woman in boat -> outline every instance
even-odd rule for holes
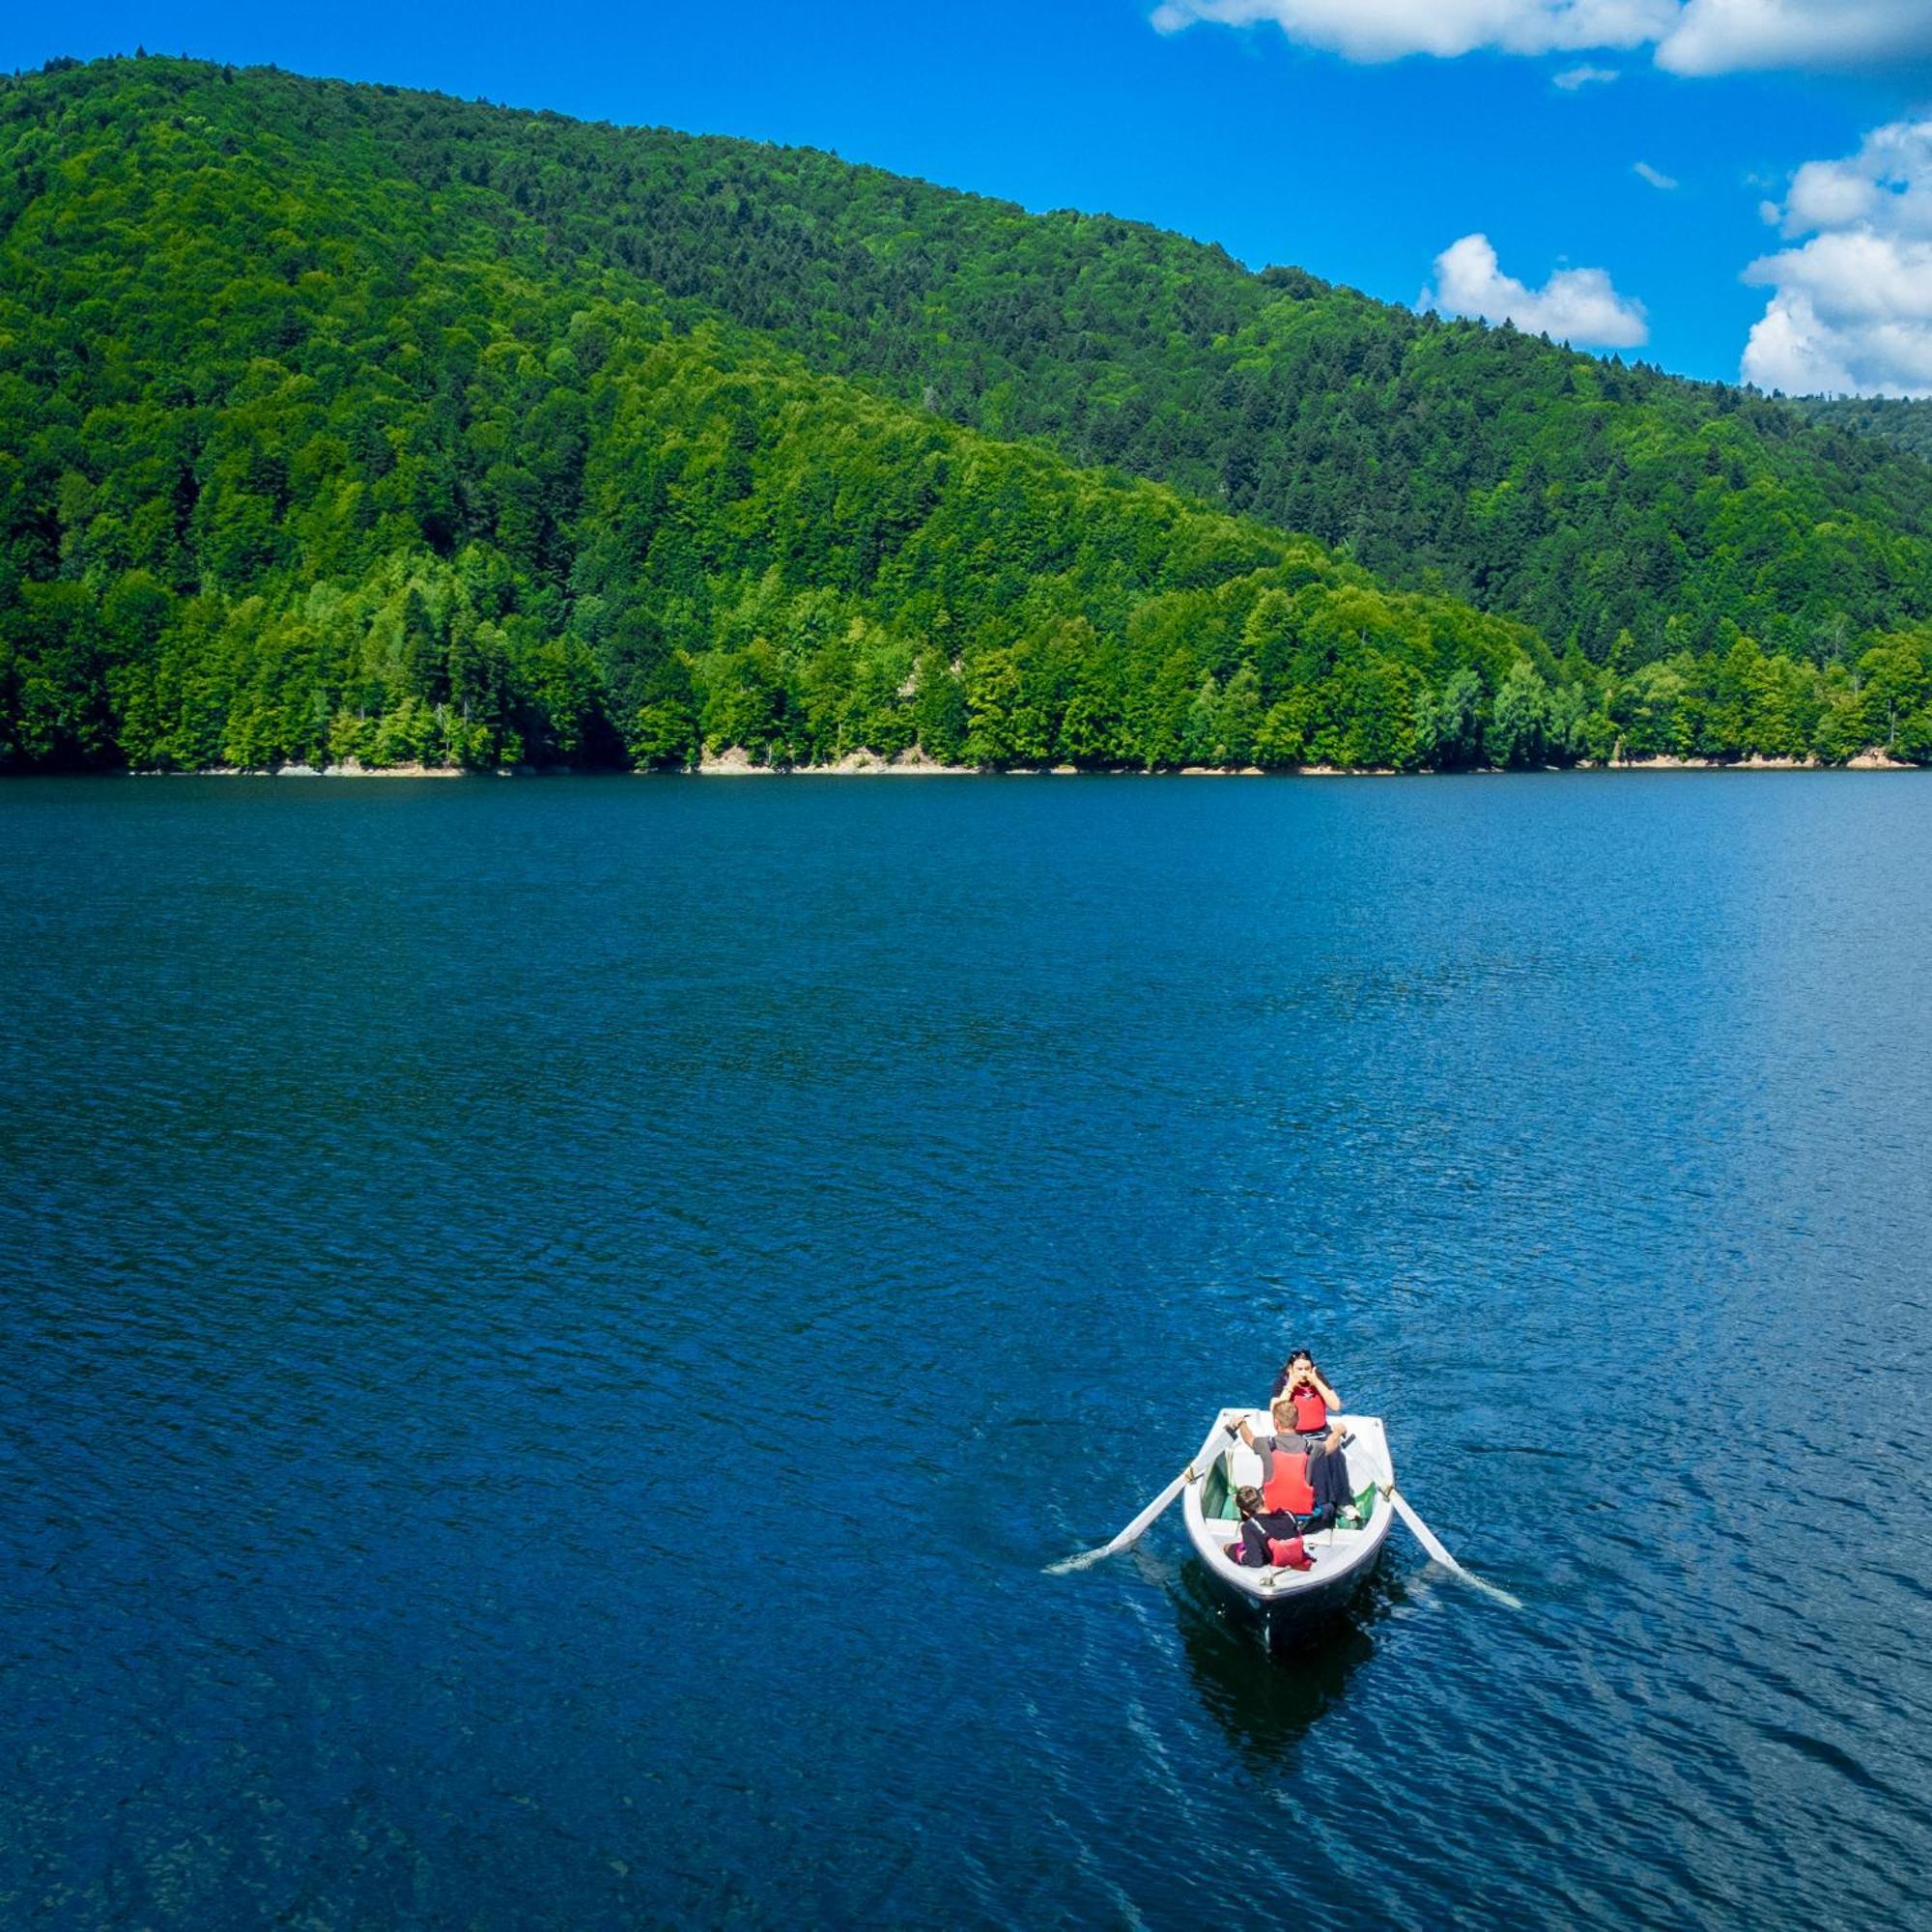
[[[1272,1396],[1274,1403],[1286,1396],[1294,1405],[1294,1428],[1311,1451],[1317,1442],[1333,1443],[1327,1420],[1328,1412],[1342,1409],[1342,1401],[1316,1366],[1310,1353],[1306,1349],[1294,1350],[1277,1377]]]
[[[1304,1570],[1313,1566],[1301,1541],[1301,1524],[1291,1513],[1264,1509],[1263,1492],[1252,1486],[1241,1486],[1235,1494],[1240,1518],[1240,1537],[1227,1547],[1230,1559],[1246,1568],[1288,1567]]]

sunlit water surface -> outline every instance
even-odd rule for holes
[[[58,1926],[1207,1923],[1263,1910],[1334,1927],[1923,1922],[1932,1850],[1932,1321],[1931,782],[1889,776],[1678,776],[1403,781],[18,782],[0,790],[0,1922]],[[1356,1406],[1385,1414],[1407,1492],[1455,1549],[1522,1599],[1519,1613],[1443,1580],[1400,1532],[1356,1613],[1308,1653],[1272,1662],[1216,1613],[1171,1518],[1130,1557],[1062,1578],[1041,1567],[1119,1526],[1299,1341]]]

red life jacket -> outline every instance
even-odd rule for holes
[[[1284,1511],[1298,1517],[1313,1516],[1316,1507],[1315,1496],[1307,1476],[1307,1454],[1276,1451],[1272,1456],[1272,1465],[1263,1492],[1264,1507],[1271,1512]]]
[[[1292,1397],[1294,1412],[1296,1430],[1305,1434],[1323,1430],[1326,1425],[1325,1400],[1310,1385],[1293,1390]]]
[[[1267,1560],[1270,1566],[1305,1570],[1313,1568],[1313,1559],[1306,1550],[1303,1538],[1297,1535],[1291,1538],[1266,1537]],[[1225,1555],[1237,1566],[1247,1566],[1249,1562],[1245,1541],[1238,1539],[1224,1546]]]

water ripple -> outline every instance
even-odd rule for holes
[[[1909,781],[1766,778],[1354,784],[248,786],[19,783],[0,791],[1,958],[0,1266],[0,1921],[49,1926],[1199,1923],[1264,1894],[1347,1925],[1756,1925],[1803,1896],[1820,1926],[1913,1921],[1932,1842],[1932,1681],[1922,1633],[1932,1583],[1932,1339],[1924,1292],[1932,1012],[1918,995],[1932,790]],[[1284,1659],[1231,1626],[1171,1521],[1126,1558],[1063,1578],[1041,1566],[1116,1529],[1197,1444],[1203,1418],[1308,1341],[1350,1401],[1387,1415],[1406,1490],[1453,1548],[1525,1602],[1512,1614],[1448,1582],[1400,1539],[1346,1620]]]

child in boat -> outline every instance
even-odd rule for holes
[[[1241,1524],[1239,1539],[1226,1547],[1232,1560],[1244,1567],[1288,1567],[1305,1571],[1313,1565],[1301,1542],[1301,1526],[1292,1513],[1265,1511],[1262,1492],[1253,1486],[1242,1486],[1235,1492]]]

